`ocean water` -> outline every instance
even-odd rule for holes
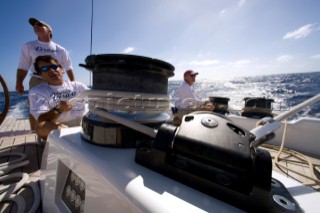
[[[196,89],[201,97],[209,97],[211,96],[226,97],[230,98],[229,105],[229,111],[233,113],[239,114],[244,105],[243,97],[261,97],[274,99],[273,107],[274,113],[279,113],[290,110],[294,106],[316,95],[320,94],[320,72],[311,72],[309,73],[283,74],[249,77],[242,77],[221,81],[197,81],[195,85]],[[24,118],[28,117],[27,97],[27,92],[21,96],[15,92],[10,92],[10,108],[8,116],[14,116],[18,118]],[[320,118],[320,102],[318,102],[293,115],[288,119],[291,120],[301,117],[313,117]],[[174,92],[183,81],[171,81],[169,78],[168,94],[170,97],[174,97]],[[0,92],[0,108],[2,112],[4,104],[4,96],[2,92]]]
[[[29,116],[27,101],[28,97],[28,91],[27,91],[22,95],[21,95],[16,92],[10,92],[10,107],[7,116],[13,116],[17,118],[25,118]],[[0,92],[0,108],[1,112],[3,111],[5,98],[4,97],[4,93],[2,92]]]
[[[242,100],[246,97],[262,97],[275,100],[272,106],[273,112],[278,114],[289,110],[293,107],[314,96],[320,94],[320,72],[312,72],[308,73],[282,74],[250,77],[240,77],[222,81],[196,81],[195,87],[200,97],[208,97],[213,96],[230,98],[229,105],[229,111],[236,114],[240,114],[241,110],[244,106],[244,101]],[[320,101],[289,117],[288,120],[293,120],[302,117],[313,117],[320,118]],[[181,83],[181,81],[171,81],[169,84],[169,94],[172,98],[176,89]]]

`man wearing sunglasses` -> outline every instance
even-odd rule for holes
[[[31,77],[29,83],[29,90],[33,87],[44,82],[44,81],[40,75],[38,75],[33,66],[36,57],[42,55],[51,55],[57,59],[63,66],[70,80],[74,81],[75,79],[71,60],[66,49],[52,41],[52,35],[53,31],[49,24],[31,17],[29,20],[30,25],[33,27],[34,32],[37,36],[37,40],[31,41],[23,44],[20,55],[20,58],[17,71],[16,84],[16,90],[21,96],[24,92],[23,82],[29,70],[31,71]],[[29,118],[31,129],[34,130],[35,126],[35,121],[31,114]]]
[[[89,88],[81,82],[73,81],[64,81],[63,76],[63,66],[53,57],[49,55],[44,56],[38,56],[35,61],[34,66],[36,72],[46,82],[33,87],[29,92],[30,112],[37,121],[36,127],[35,129],[38,136],[46,141],[46,139],[51,130],[63,128],[70,126],[78,126],[85,112],[85,103],[83,99],[76,100],[73,104],[67,102]]]
[[[194,88],[193,86],[195,82],[196,77],[199,73],[192,70],[187,70],[184,74],[184,81],[179,87],[175,93],[175,115],[173,119],[173,123],[178,126],[181,124],[182,118],[185,115],[195,111],[213,111],[214,107],[212,103],[208,100],[201,99],[196,93]]]

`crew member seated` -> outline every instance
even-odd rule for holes
[[[175,111],[176,111],[175,115],[173,119],[173,124],[177,126],[181,124],[183,116],[192,112],[197,111],[213,111],[214,109],[214,105],[208,100],[201,99],[196,93],[194,88],[193,86],[195,82],[196,77],[199,73],[192,70],[187,70],[184,74],[184,81],[179,87],[175,93],[175,98],[174,96],[175,104]]]
[[[76,81],[64,81],[63,76],[63,67],[56,59],[49,55],[46,56],[38,56],[35,60],[34,66],[37,73],[45,82],[34,87],[29,91],[30,113],[37,119],[36,132],[39,138],[46,140],[51,130],[63,128],[70,126],[79,126],[81,119],[85,112],[85,100],[81,99],[72,104],[68,101],[88,89],[87,86],[80,82]]]

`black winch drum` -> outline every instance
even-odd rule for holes
[[[272,110],[272,103],[275,101],[272,99],[262,98],[250,97],[246,97],[245,99],[244,97],[245,105],[241,114],[243,116],[247,117],[260,118],[258,119],[265,117],[273,117]]]
[[[107,90],[122,91],[135,92],[148,93],[163,94],[167,95],[168,82],[168,78],[173,76],[174,66],[166,62],[157,59],[141,56],[122,54],[102,54],[98,55],[90,55],[85,59],[86,65],[80,65],[92,71],[93,79],[93,90]]]
[[[228,103],[230,99],[226,97],[210,96],[209,99],[211,103],[215,106],[214,112],[216,112],[222,114],[228,113],[228,107],[229,109]]]
[[[80,64],[80,66],[92,71],[93,84],[92,89],[97,93],[89,96],[89,112],[82,118],[82,137],[87,141],[94,144],[116,147],[134,147],[136,141],[149,139],[143,134],[111,121],[94,114],[94,112],[98,107],[110,112],[153,128],[157,128],[163,123],[171,119],[168,113],[170,106],[170,99],[167,93],[168,89],[168,78],[174,76],[174,66],[166,62],[156,59],[142,56],[122,54],[102,54],[98,55],[89,55],[85,60],[86,64]]]

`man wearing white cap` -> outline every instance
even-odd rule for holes
[[[30,25],[33,26],[34,33],[35,33],[39,39],[25,43],[22,47],[17,71],[16,86],[16,90],[21,96],[24,92],[23,82],[29,70],[32,72],[31,77],[29,83],[29,90],[33,87],[37,85],[45,82],[40,75],[38,75],[33,66],[35,60],[38,56],[45,55],[50,55],[57,59],[63,67],[64,71],[66,71],[68,76],[71,81],[75,81],[71,59],[66,49],[52,41],[52,35],[53,31],[49,24],[45,22],[38,20],[34,18],[30,18],[29,21]],[[35,120],[31,114],[30,114],[29,118],[31,129],[34,130],[35,126]]]
[[[176,126],[181,124],[182,117],[186,114],[188,114],[194,111],[213,111],[214,107],[212,103],[210,103],[210,101],[202,99],[197,95],[193,86],[195,82],[196,75],[200,74],[199,73],[192,70],[187,70],[184,74],[184,81],[179,87],[175,93],[175,107],[177,111],[174,118],[173,122]]]

